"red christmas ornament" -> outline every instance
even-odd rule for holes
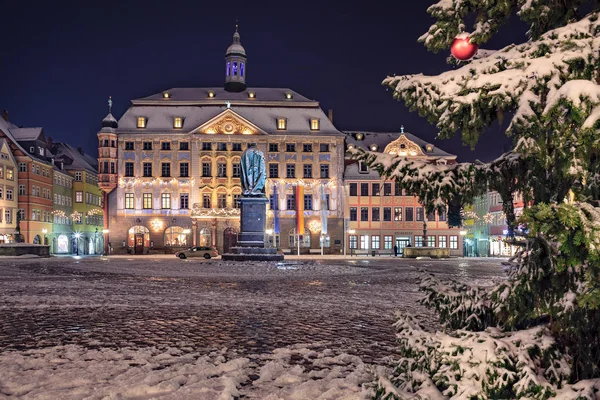
[[[452,43],[451,48],[451,54],[457,59],[461,61],[465,61],[470,59],[477,53],[478,49],[478,45],[474,43],[471,43],[468,37],[463,37],[457,36]]]

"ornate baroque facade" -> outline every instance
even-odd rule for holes
[[[344,134],[336,129],[317,103],[287,88],[247,88],[246,83],[246,54],[236,30],[233,43],[226,52],[225,88],[175,88],[133,101],[129,109],[118,121],[109,113],[99,134],[99,183],[104,192],[107,238],[115,252],[146,253],[150,250],[168,251],[191,246],[215,246],[221,252],[226,252],[235,240],[235,234],[239,232],[240,156],[249,143],[254,143],[265,153],[267,173],[267,196],[270,200],[267,225],[271,243],[283,249],[296,248],[294,185],[302,185],[305,189],[304,199],[306,234],[299,240],[302,252],[320,252],[322,240],[325,253],[341,253],[343,238],[343,198]],[[321,207],[326,207],[328,231],[326,237],[321,235]],[[325,190],[326,201],[321,204],[321,190]]]

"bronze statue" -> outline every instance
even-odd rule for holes
[[[244,197],[264,196],[265,194],[266,170],[264,154],[257,148],[255,143],[250,143],[247,148],[243,153],[241,157],[241,183]]]

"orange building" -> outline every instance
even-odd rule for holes
[[[6,139],[17,163],[18,169],[18,202],[17,223],[25,242],[39,244],[47,244],[52,230],[53,214],[53,165],[51,155],[47,148],[46,141],[42,128],[20,128],[9,122],[7,116],[0,117],[0,136]]]
[[[463,252],[462,238],[457,228],[449,228],[447,224],[447,216],[445,212],[426,215],[423,207],[415,196],[407,196],[395,182],[381,178],[378,172],[370,169],[364,163],[347,159],[344,174],[346,206],[345,213],[347,235],[346,240],[347,254],[363,254],[394,255],[394,247],[401,254],[403,248],[408,246],[449,248],[452,256],[461,256]],[[366,150],[405,155],[407,158],[424,159],[432,163],[443,164],[452,164],[456,162],[456,156],[446,152],[403,130],[399,133],[354,132],[347,134],[346,143],[348,148],[360,147]]]

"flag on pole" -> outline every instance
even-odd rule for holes
[[[320,205],[321,215],[321,232],[323,235],[327,235],[328,233],[327,216],[327,198],[325,188],[325,187],[322,183],[321,188],[321,201]]]
[[[273,198],[273,204],[274,210],[273,208],[274,216],[274,233],[279,235],[280,231],[279,210],[279,204],[278,191],[277,189],[278,185],[276,184],[274,185]]]
[[[297,227],[297,231],[298,235],[304,235],[304,187],[300,185],[296,185],[296,199]]]

